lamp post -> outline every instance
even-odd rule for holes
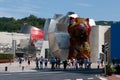
[[[104,66],[105,76],[107,72],[106,71],[106,62],[107,64],[106,59],[106,54],[104,52],[104,63],[105,65]]]
[[[12,34],[12,51],[15,57],[16,47],[16,40],[13,39],[14,34],[12,32],[11,36]]]
[[[12,42],[13,40],[13,33],[11,34],[12,36]]]
[[[104,61],[105,67],[104,65],[105,75],[107,74],[106,64],[107,66],[107,57],[108,47],[108,43],[104,43]]]

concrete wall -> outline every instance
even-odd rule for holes
[[[111,27],[110,26],[106,26],[96,25],[98,26],[93,26],[91,31],[90,38],[91,54],[91,61],[95,63],[97,62],[97,61],[100,57],[100,53],[102,53],[102,46],[105,42],[105,35],[106,31],[109,31],[107,30]]]
[[[36,57],[40,58],[41,56],[45,57],[45,49],[49,49],[49,42],[47,41],[43,41],[43,43],[41,49],[36,51]]]
[[[23,39],[29,39],[30,38],[30,34],[28,34],[16,33],[2,32],[0,32],[0,44],[7,44],[11,46],[12,46],[12,40],[16,40],[16,44],[20,44],[20,40]]]
[[[90,41],[91,53],[90,52],[91,60],[92,62],[96,62],[98,57],[98,55],[99,49],[98,51],[99,47],[98,49],[99,41],[99,27],[97,26],[93,26],[91,29],[90,37]]]
[[[109,43],[108,44],[108,50],[107,57],[107,61],[110,61],[111,57],[110,58],[111,54],[110,56],[111,52],[111,28],[107,28],[109,29],[105,32],[105,42]]]
[[[99,26],[99,53],[102,53],[101,48],[102,50],[102,46],[105,42],[105,34],[108,30],[110,27],[111,26]]]

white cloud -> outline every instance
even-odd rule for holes
[[[5,12],[0,12],[0,17],[12,17],[14,16],[10,14]]]
[[[92,5],[85,3],[77,3],[77,6],[86,7],[92,7]]]
[[[41,7],[37,5],[34,5],[30,3],[23,3],[25,4],[21,3],[17,3],[13,5],[11,4],[10,4],[6,6],[1,6],[0,9],[0,13],[1,11],[0,15],[3,15],[0,17],[4,16],[9,17],[16,17],[14,18],[19,17],[20,17],[20,14],[22,16],[32,14],[40,14],[39,11]],[[2,0],[0,0],[0,1],[1,1]]]

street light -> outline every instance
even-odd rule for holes
[[[108,47],[108,43],[104,43],[104,46],[102,45],[104,56],[104,60],[105,68],[104,66],[105,71],[104,69],[105,72],[105,76],[106,74],[106,67],[107,59]]]
[[[105,50],[105,45],[102,45],[102,51],[104,54]]]
[[[15,57],[16,47],[16,40],[13,39],[14,34],[12,33],[11,32],[12,40],[12,51]]]

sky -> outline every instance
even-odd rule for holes
[[[120,0],[0,0],[0,17],[14,17],[16,19],[20,19],[26,17],[27,17],[32,14],[39,18],[51,18],[55,15],[53,14],[61,14],[65,15],[70,11],[77,13],[80,17],[85,18],[91,18],[95,20],[96,21],[102,20],[109,21],[120,21]]]

